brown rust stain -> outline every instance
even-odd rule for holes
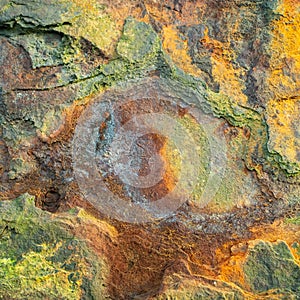
[[[178,171],[172,165],[172,160],[175,157],[170,157],[170,146],[167,138],[157,133],[151,133],[139,138],[136,143],[139,149],[142,149],[141,161],[139,163],[139,175],[144,176],[148,175],[150,171],[149,160],[152,155],[159,154],[164,164],[164,170],[161,181],[151,187],[138,189],[130,187],[126,188],[130,190],[129,194],[141,192],[140,193],[150,201],[154,201],[162,198],[173,190],[178,180]],[[172,114],[184,116],[184,110],[178,106],[177,108],[171,108],[167,101],[158,101],[154,99],[143,99],[138,101],[128,101],[124,104],[117,106],[114,112],[114,120],[122,126],[126,124],[129,120],[135,116],[144,114],[145,113],[153,113],[166,112],[166,107]],[[109,172],[109,174],[104,178],[105,182],[111,191],[120,197],[127,201],[130,201],[130,197],[124,190],[122,181],[113,173]],[[105,121],[100,125],[99,132],[100,140],[104,140],[108,129],[108,123],[112,116],[108,115]]]

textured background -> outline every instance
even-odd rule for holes
[[[300,299],[300,96],[300,4],[298,0],[265,1],[215,0],[134,1],[80,0],[0,0],[0,178],[0,276],[0,299]],[[80,116],[95,98],[125,82],[133,84],[143,79],[168,80],[175,82],[177,91],[188,89],[203,101],[190,103],[216,120],[219,134],[226,139],[227,166],[224,177],[217,193],[207,206],[200,207],[195,199],[185,203],[171,217],[144,224],[133,224],[112,219],[95,208],[83,196],[73,175],[71,146],[75,128]],[[164,194],[168,192],[179,170],[169,151],[161,150],[162,157],[170,162],[168,176],[155,192]],[[179,108],[176,114],[196,137],[200,129]],[[156,139],[154,144],[165,150],[165,141]],[[118,183],[109,187],[116,193],[122,189]],[[145,113],[156,111],[155,106],[145,106]],[[127,113],[138,112],[140,108],[128,108]]]

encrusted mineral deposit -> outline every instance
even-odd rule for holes
[[[0,299],[187,299],[300,299],[300,23],[300,2],[296,0],[140,0],[119,1],[97,0],[0,0]],[[156,167],[164,172],[150,177]],[[88,190],[83,189],[83,178],[90,184]],[[147,216],[133,214],[147,211]]]

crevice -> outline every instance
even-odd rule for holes
[[[62,196],[58,191],[58,190],[54,188],[50,188],[45,194],[41,202],[42,206],[41,207],[42,209],[52,213],[54,213],[59,209],[62,198]]]
[[[36,25],[32,27],[25,27],[20,24],[17,19],[12,19],[4,22],[0,23],[0,35],[7,36],[9,36],[8,37],[22,34],[37,33],[49,31],[53,31],[61,33],[59,32],[61,31],[56,30],[58,27],[63,26],[72,26],[72,22],[65,22],[54,24],[44,26],[40,25]],[[35,20],[34,18],[30,17],[27,18]]]

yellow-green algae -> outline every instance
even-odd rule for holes
[[[74,63],[81,60],[83,55],[80,51],[81,46],[78,39],[75,39],[69,36],[63,35],[59,33],[49,32],[33,32],[11,37],[11,40],[18,44],[22,45],[29,55],[31,60],[32,66],[33,69],[37,68],[64,65]]]
[[[123,58],[127,60],[131,63],[141,63],[145,64],[146,62],[155,58],[156,54],[161,48],[161,43],[157,35],[153,29],[147,24],[142,22],[138,22],[132,18],[128,18],[125,23],[122,35],[118,43],[117,47],[117,51],[119,55]]]
[[[298,299],[300,288],[300,266],[285,241],[272,242],[261,240],[256,240],[249,248],[246,254],[245,260],[242,264],[243,269],[242,274],[245,280],[222,281],[214,278],[176,273],[169,275],[164,278],[160,296],[154,299],[185,300],[230,299]],[[294,243],[291,247],[299,248],[298,243]]]
[[[103,260],[91,252],[84,243],[76,238],[66,230],[66,225],[63,221],[52,217],[50,213],[40,210],[34,206],[34,197],[26,194],[14,200],[0,202],[0,298],[7,299],[105,299],[104,281],[107,274],[107,269]]]
[[[205,277],[197,276],[190,276],[178,273],[177,275],[176,273],[165,278],[163,284],[163,291],[160,296],[154,299],[161,300],[213,300],[217,299],[222,300],[239,300],[246,299],[244,296],[242,291],[238,287],[219,280],[213,280],[209,278]]]
[[[263,241],[259,241],[249,252],[244,267],[244,271],[247,283],[249,284],[252,291],[257,293],[261,292],[265,292],[269,290],[276,290],[292,297],[300,295],[300,266],[296,261],[288,246],[284,241],[280,241],[273,243]]]
[[[300,225],[300,215],[297,216],[292,218],[289,218],[285,219],[285,223],[289,224]]]
[[[55,30],[62,32],[66,34],[71,35],[77,38],[83,38],[89,41],[104,52],[105,54],[109,56],[113,55],[114,51],[114,47],[120,35],[120,33],[115,24],[109,15],[104,12],[103,6],[99,5],[96,1],[89,1],[85,0],[83,1],[76,1],[72,2],[72,6],[71,10],[74,14],[74,19],[72,19],[71,24],[63,24],[56,27]]]
[[[191,195],[191,200],[196,203],[200,203],[202,193],[204,189],[207,182],[208,175],[210,171],[209,169],[210,165],[209,166],[210,157],[211,153],[210,153],[208,137],[207,136],[200,124],[199,124],[193,119],[188,115],[178,120],[187,130],[195,143],[197,148],[192,150],[196,152],[199,158],[199,166],[197,166],[198,170],[198,179],[195,186],[193,188]],[[191,170],[194,166],[190,166]],[[192,164],[195,162],[189,162]]]

